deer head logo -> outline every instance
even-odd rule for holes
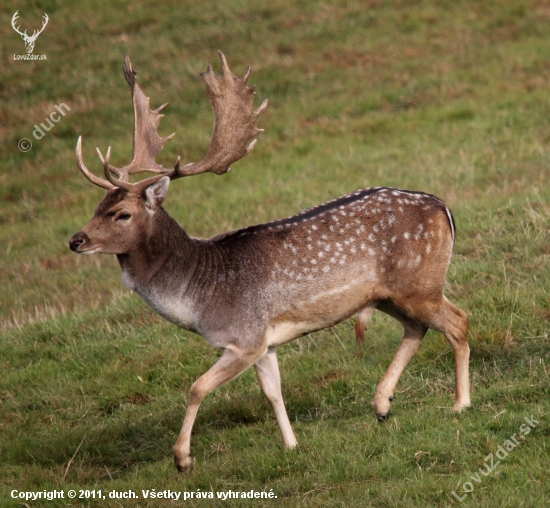
[[[42,27],[40,30],[34,30],[33,34],[29,36],[26,29],[24,32],[21,32],[18,26],[16,26],[16,22],[19,16],[18,10],[12,17],[11,23],[14,30],[19,34],[20,34],[25,43],[25,47],[28,54],[32,53],[34,49],[34,45],[37,38],[42,32],[45,28],[49,20],[48,16],[45,12],[43,17],[44,19]]]

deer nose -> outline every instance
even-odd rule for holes
[[[79,232],[74,235],[73,236],[69,241],[69,245],[71,250],[75,252],[77,252],[79,247],[84,243],[87,238],[88,237],[84,234],[86,233]]]

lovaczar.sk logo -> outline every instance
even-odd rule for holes
[[[10,21],[13,28],[22,38],[25,44],[26,54],[22,55],[14,55],[14,60],[46,60],[47,58],[46,54],[38,55],[34,55],[33,53],[36,40],[45,28],[48,23],[49,19],[48,15],[44,12],[42,27],[39,29],[34,30],[32,35],[27,34],[27,29],[22,32],[19,26],[16,24],[19,17],[19,13],[17,10]]]

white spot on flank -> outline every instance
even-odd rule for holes
[[[410,235],[410,233],[409,232],[405,232],[403,236],[404,236],[405,239],[409,239]]]
[[[313,257],[310,261],[311,263],[315,265],[317,262],[318,261],[314,258]]]
[[[397,234],[395,237],[394,235],[391,239],[391,243],[393,244],[395,243],[397,239]]]
[[[325,273],[329,272],[330,270],[330,266],[327,265],[323,267],[322,271]]]

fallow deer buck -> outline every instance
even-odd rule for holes
[[[159,137],[157,132],[163,106],[150,111],[149,100],[137,84],[130,60],[126,57],[123,71],[132,91],[135,114],[133,161],[120,169],[109,164],[110,148],[104,158],[98,150],[106,179],[95,176],[84,166],[80,137],[76,149],[78,168],[92,182],[108,191],[88,225],[70,239],[70,249],[81,254],[115,254],[122,269],[124,284],[140,295],[161,316],[183,328],[197,333],[223,352],[216,364],[192,385],[185,419],[173,451],[177,469],[191,471],[193,464],[190,446],[191,433],[200,403],[209,393],[254,365],[263,391],[272,405],[287,449],[298,445],[283,402],[275,347],[314,331],[329,327],[357,313],[356,341],[364,341],[364,328],[375,308],[397,319],[404,327],[403,343],[377,388],[373,402],[379,421],[386,420],[397,382],[429,327],[441,331],[448,338],[455,352],[456,390],[455,411],[469,406],[467,315],[448,301],[442,291],[454,241],[455,228],[450,211],[441,200],[429,194],[381,187],[364,189],[304,211],[292,217],[228,232],[207,240],[190,238],[162,207],[171,180],[204,172],[227,173],[231,164],[248,154],[256,143],[258,117],[268,104],[266,99],[257,110],[253,110],[254,90],[246,85],[251,68],[241,80],[232,74],[221,51],[221,73],[215,75],[211,66],[202,74],[215,115],[215,126],[210,146],[203,161],[180,166],[179,157],[173,169],[164,168],[154,160],[170,137]],[[157,174],[132,184],[129,176],[146,170]]]

